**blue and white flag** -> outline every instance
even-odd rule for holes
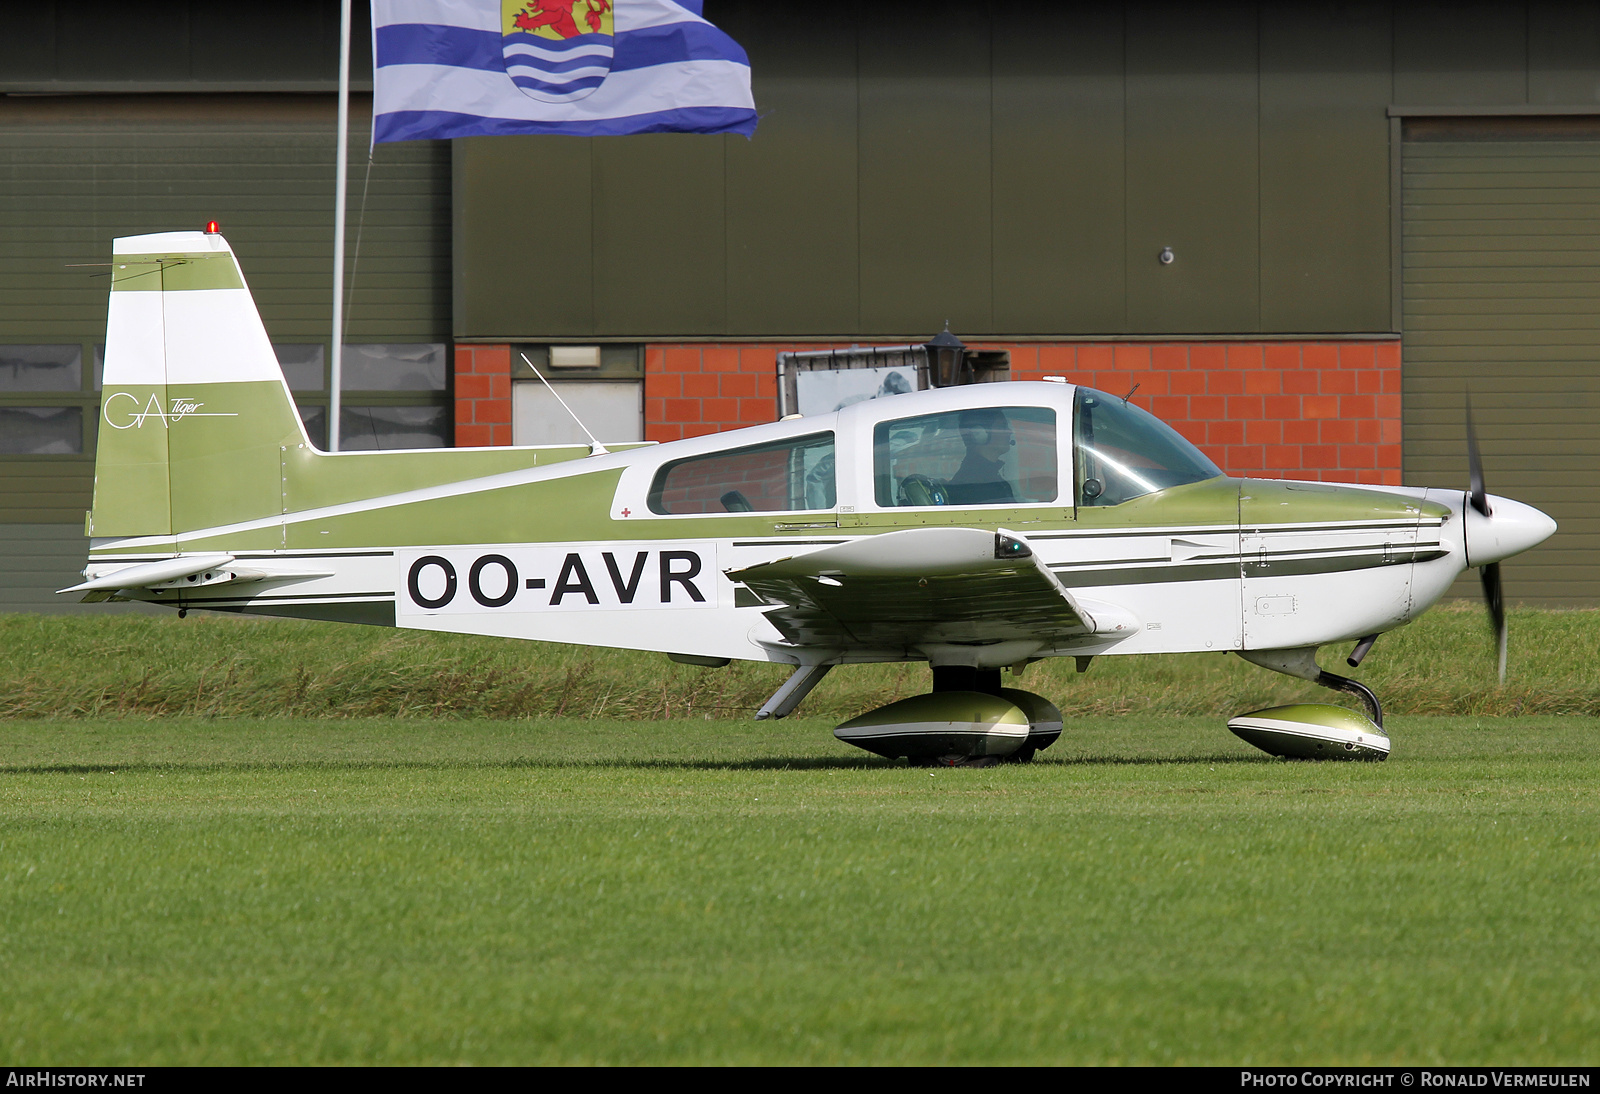
[[[701,17],[702,3],[685,0],[372,0],[374,67],[374,142],[524,134],[615,135],[652,132],[753,133],[756,123],[747,55],[735,41]]]

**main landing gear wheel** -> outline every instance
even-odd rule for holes
[[[944,691],[902,699],[842,723],[834,730],[837,739],[889,758],[906,757],[913,763],[930,762],[950,766],[970,760],[992,759],[1010,754],[1026,742],[1031,727],[1021,709],[1004,698],[975,691]]]
[[[1042,697],[1014,689],[998,689],[998,695],[976,690],[943,690],[898,701],[842,723],[835,731],[837,739],[889,758],[905,757],[913,764],[959,767],[986,767],[999,763],[1030,762],[1040,748],[1047,747],[1062,733],[1060,709]]]

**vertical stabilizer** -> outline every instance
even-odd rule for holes
[[[282,513],[282,450],[307,443],[294,404],[248,288],[226,241],[216,233],[184,232],[121,238],[114,245],[91,535],[98,537],[170,535]]]

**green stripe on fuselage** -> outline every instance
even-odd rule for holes
[[[1394,547],[1344,548],[1342,554],[1286,551],[1279,557],[1269,555],[1264,563],[1252,556],[1242,562],[1238,556],[1227,560],[1133,566],[1126,564],[1075,569],[1069,564],[1054,564],[1051,568],[1063,585],[1069,588],[1238,579],[1241,575],[1250,579],[1324,574],[1431,561],[1447,554],[1436,543],[1414,546]]]

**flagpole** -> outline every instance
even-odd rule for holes
[[[341,0],[341,20],[337,131],[332,328],[330,363],[330,400],[328,418],[328,452],[340,451],[341,390],[342,386],[342,340],[348,157],[351,15],[351,0]]]

